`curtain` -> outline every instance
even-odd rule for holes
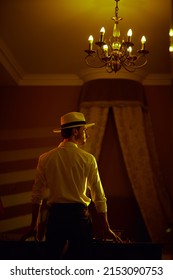
[[[117,101],[103,101],[81,102],[79,110],[85,114],[87,122],[93,122],[97,123],[94,127],[89,129],[90,136],[89,140],[84,149],[95,155],[95,156],[98,161],[108,116],[109,108],[113,109],[116,126],[124,160],[133,191],[140,208],[151,238],[153,242],[165,242],[166,238],[166,227],[172,222],[173,216],[173,210],[168,196],[164,187],[155,145],[149,114],[143,102],[139,100],[127,101],[115,100]]]
[[[102,140],[104,135],[106,124],[108,116],[108,112],[109,108],[103,104],[100,104],[96,102],[91,104],[88,102],[86,102],[81,104],[80,110],[85,116],[88,123],[95,123],[95,126],[90,128],[88,134],[88,139],[86,144],[85,145],[84,149],[89,152],[93,154],[96,158],[97,162],[98,160],[102,144]]]
[[[162,183],[157,155],[154,143],[154,140],[148,113],[146,109],[140,103],[130,102],[121,102],[116,104],[113,108],[117,130],[123,155],[129,178],[130,178],[131,184],[145,222],[152,240],[155,242],[162,242],[166,241],[166,229],[172,218],[172,211],[170,202]]]

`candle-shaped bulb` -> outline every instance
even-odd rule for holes
[[[108,45],[106,43],[104,46],[103,44],[103,49],[106,57],[107,55],[108,57]]]
[[[104,40],[105,28],[103,26],[100,30],[100,41],[103,42]]]
[[[173,30],[172,27],[169,31],[170,44],[169,45],[169,52],[171,52],[172,54],[173,50]]]
[[[132,29],[129,29],[127,33],[127,36],[132,36]]]
[[[89,50],[92,50],[93,43],[94,39],[92,35],[90,35],[88,39],[89,43]]]
[[[91,34],[88,39],[89,43],[93,43],[93,36]]]
[[[129,29],[127,33],[128,38],[128,42],[132,41],[131,40],[132,34],[132,29]]]
[[[129,53],[130,55],[132,52],[132,47],[130,45],[127,50]]]
[[[172,27],[169,31],[169,36],[172,37],[173,37],[173,31]]]
[[[142,36],[141,41],[142,44],[145,44],[146,40],[146,37],[144,36]]]
[[[100,33],[105,34],[105,28],[103,26],[100,30]]]
[[[146,38],[145,36],[142,36],[141,40],[142,46],[142,50],[146,49],[145,48]]]

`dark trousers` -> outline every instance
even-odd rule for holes
[[[48,258],[59,259],[85,259],[89,258],[91,248],[92,240],[92,224],[88,209],[83,204],[77,203],[61,203],[59,204],[54,204],[50,207],[49,212],[48,222],[47,226],[46,239]]]

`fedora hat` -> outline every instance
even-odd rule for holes
[[[84,126],[86,127],[90,127],[96,124],[94,123],[86,123],[86,121],[83,113],[79,112],[71,112],[62,116],[60,120],[61,127],[53,130],[53,132],[57,133],[61,132],[61,130],[69,128]]]

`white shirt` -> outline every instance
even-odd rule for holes
[[[39,159],[36,172],[35,181],[32,192],[32,203],[41,203],[42,199],[44,199],[46,189],[50,191],[47,200],[48,204],[57,203],[82,203],[87,206],[89,205],[92,199],[95,205],[98,212],[107,212],[107,207],[105,194],[103,189],[98,170],[97,163],[95,157],[91,154],[79,148],[78,145],[72,142],[61,142],[59,146],[52,150],[40,156]],[[87,189],[90,188],[91,198],[87,195]]]

